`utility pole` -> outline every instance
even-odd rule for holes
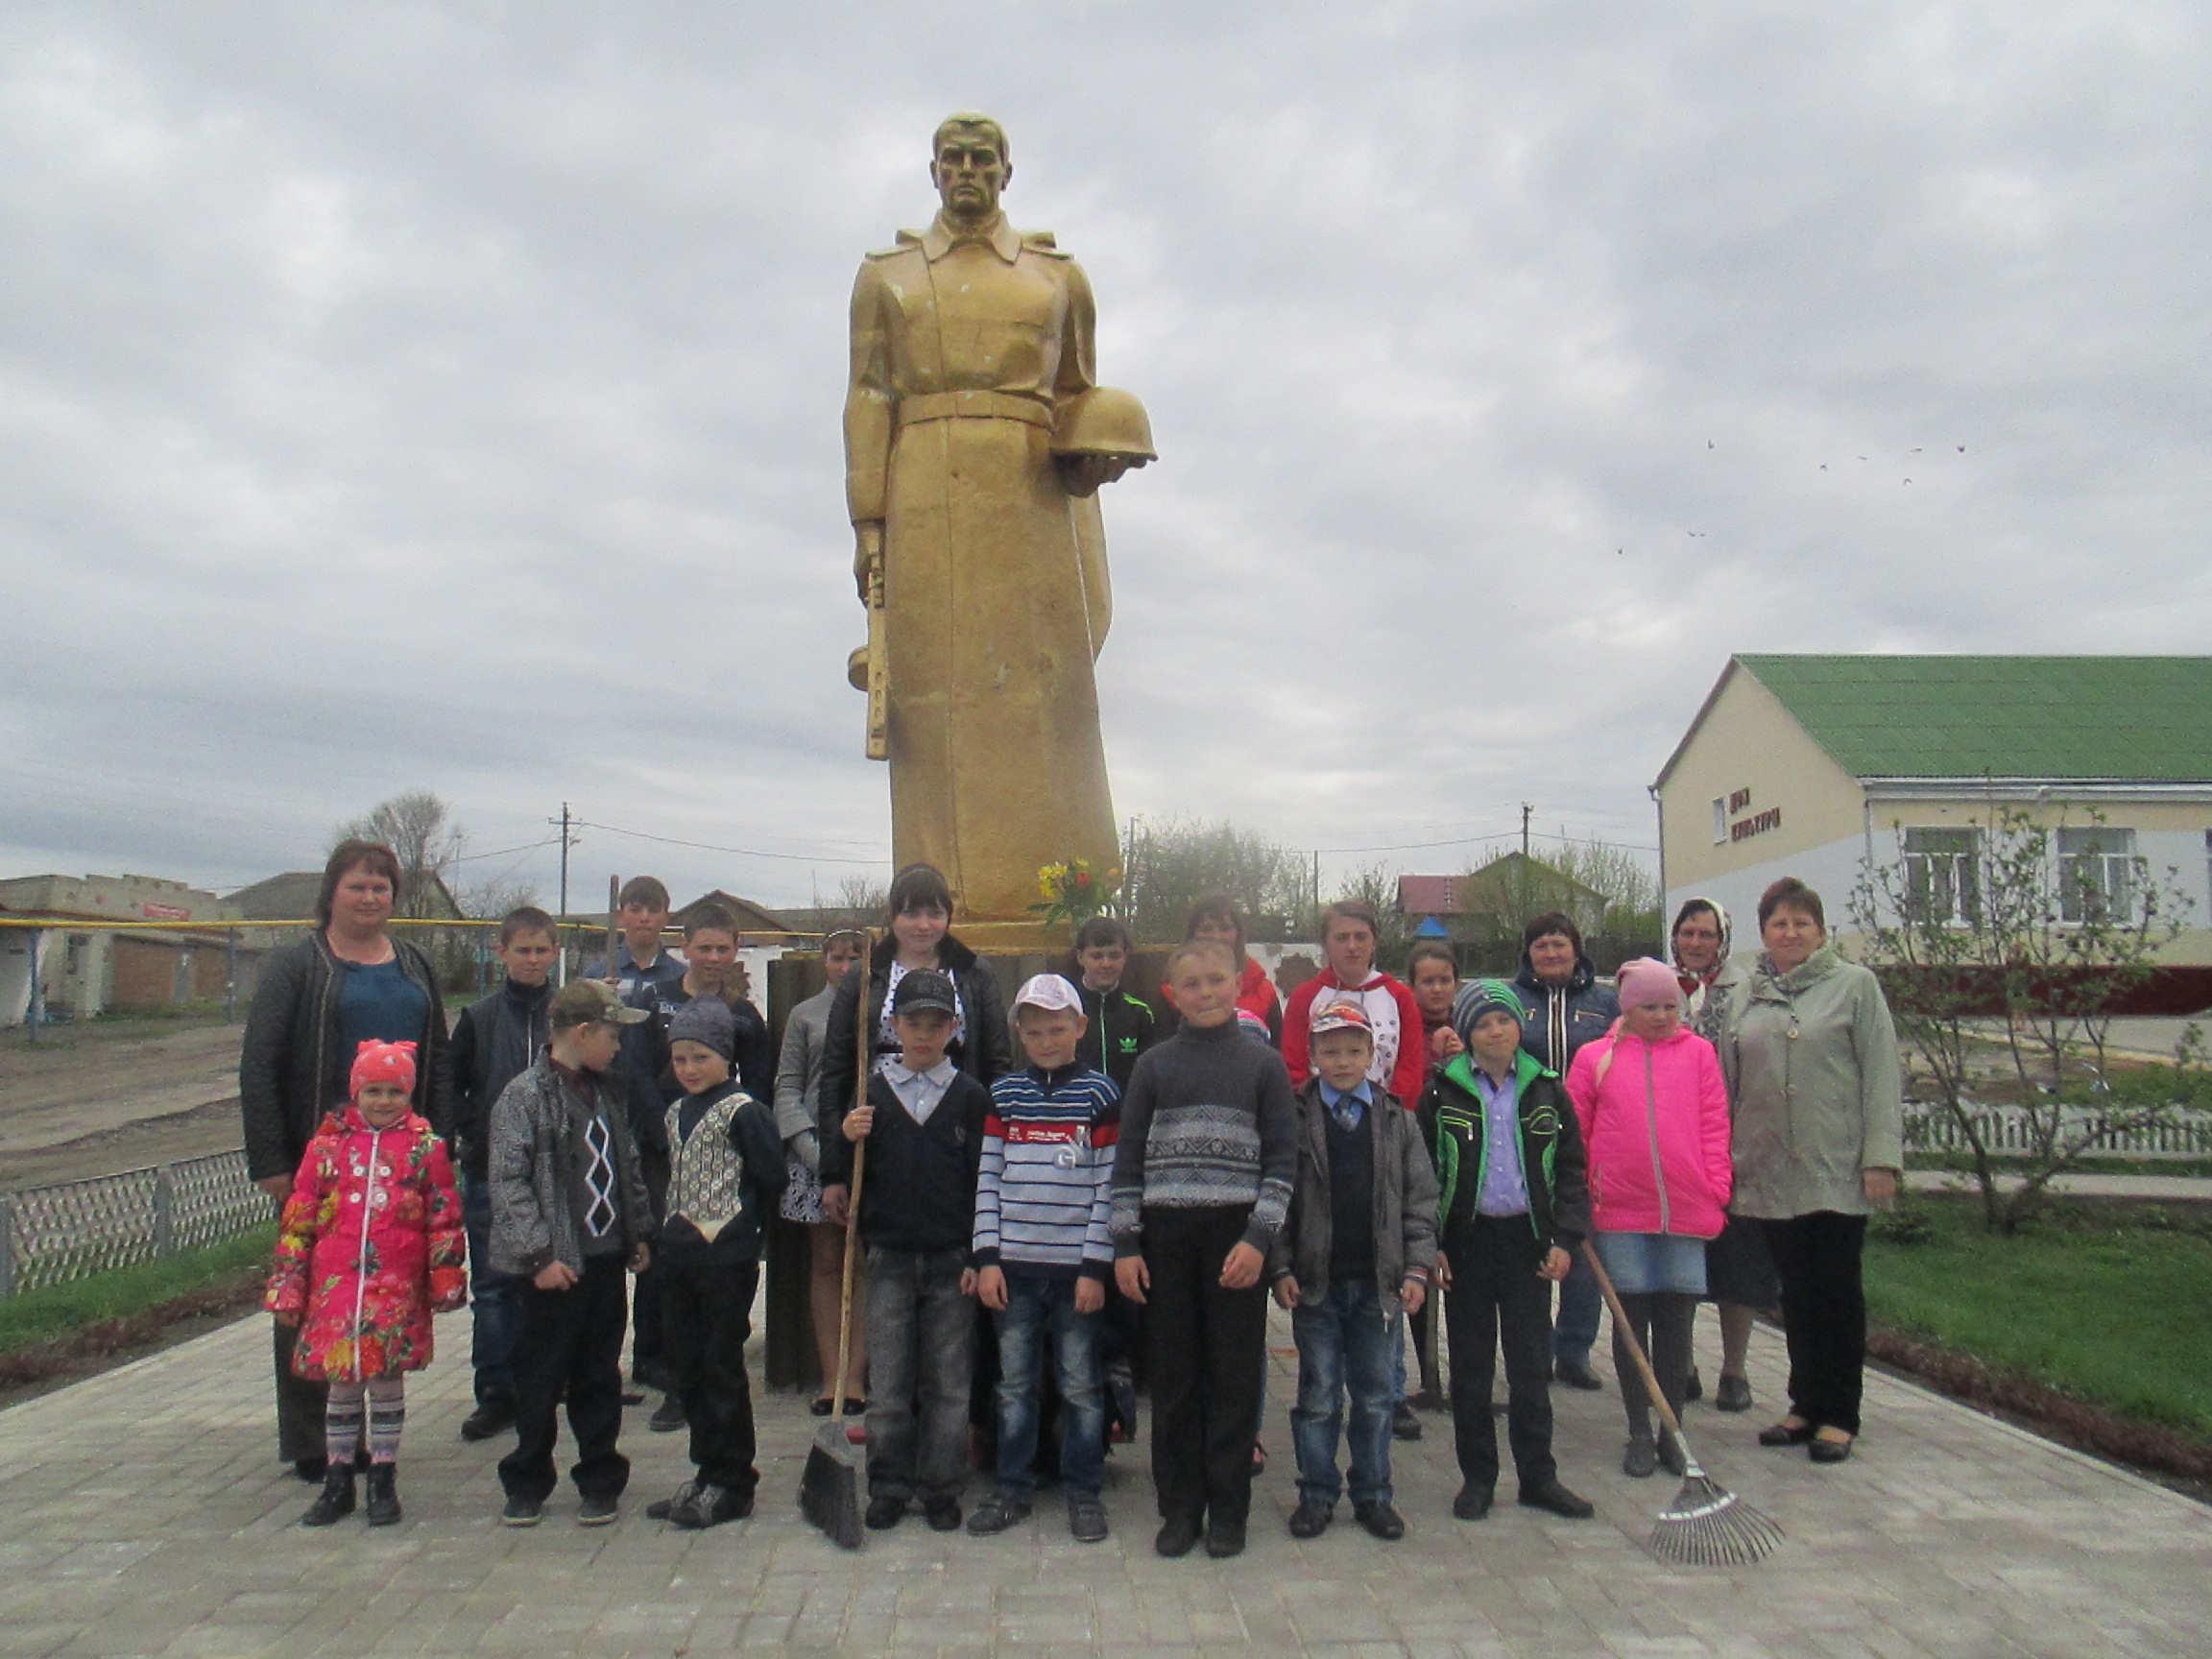
[[[1525,802],[1521,804],[1521,853],[1525,859],[1528,857],[1530,853],[1530,820],[1533,808],[1532,804]]]
[[[556,924],[557,929],[568,912],[568,881],[569,851],[578,839],[572,832],[574,819],[568,803],[563,802],[559,819],[547,819],[548,824],[557,825],[560,830],[560,858],[559,898]],[[565,946],[559,952],[557,963],[557,982],[565,985],[567,975],[567,953]]]

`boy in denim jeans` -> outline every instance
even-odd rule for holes
[[[1374,1045],[1367,1012],[1355,1000],[1315,1000],[1309,1020],[1313,1074],[1298,1094],[1298,1168],[1287,1219],[1271,1251],[1270,1273],[1278,1305],[1291,1310],[1300,1364],[1298,1402],[1291,1414],[1300,1499],[1287,1526],[1292,1537],[1310,1540],[1328,1528],[1341,1486],[1335,1458],[1346,1396],[1350,1396],[1350,1482],[1355,1517],[1377,1539],[1397,1541],[1406,1527],[1393,1503],[1389,1457],[1397,1385],[1392,1364],[1401,1345],[1403,1317],[1422,1308],[1434,1263],[1437,1190],[1432,1166],[1409,1116],[1390,1093],[1368,1078]]]
[[[1097,1542],[1109,1532],[1102,1500],[1105,1423],[1096,1352],[1105,1282],[1114,1262],[1109,1222],[1119,1098],[1110,1077],[1075,1060],[1087,1023],[1076,987],[1059,974],[1039,974],[1022,985],[1015,999],[1012,1021],[1028,1067],[995,1082],[984,1134],[973,1238],[980,1301],[997,1313],[1000,1366],[997,1491],[968,1521],[971,1535],[1001,1532],[1030,1515],[1038,1434],[1040,1364],[1047,1342],[1055,1358],[1062,1412],[1061,1471],[1072,1537]]]

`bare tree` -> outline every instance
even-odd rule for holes
[[[1306,854],[1230,823],[1173,819],[1142,826],[1135,844],[1125,852],[1124,895],[1130,923],[1140,940],[1162,943],[1180,938],[1192,903],[1206,895],[1225,892],[1256,926],[1292,926],[1310,921],[1310,887]]]
[[[413,790],[386,800],[362,817],[340,826],[332,842],[357,837],[381,843],[393,849],[401,870],[400,890],[396,897],[395,913],[402,917],[421,918],[441,914],[445,909],[441,890],[461,853],[466,834],[443,800],[427,790]]]
[[[1661,896],[1656,870],[1634,851],[1594,838],[1584,841],[1565,841],[1545,858],[1553,868],[1603,895],[1607,901],[1601,931],[1612,938],[1656,940],[1661,932]]]
[[[2138,858],[2102,848],[2117,843],[2095,831],[2080,838],[2090,851],[2068,854],[2067,826],[2039,826],[2022,809],[1993,802],[1984,821],[1944,830],[1887,864],[1865,860],[1851,904],[1863,959],[1880,974],[1901,1033],[1926,1071],[1936,1108],[1967,1148],[1990,1230],[2011,1234],[2042,1205],[2053,1179],[2127,1136],[2180,1121],[2199,1056],[2197,1027],[2189,1027],[2176,1051],[2176,1066],[2128,1077],[2108,1070],[2110,1026],[2130,997],[2151,981],[2159,950],[2180,932],[2189,902],[2173,869],[2155,882]],[[2016,1165],[2022,1183],[2004,1191],[2007,1164]]]

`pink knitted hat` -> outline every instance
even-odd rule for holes
[[[1682,995],[1674,969],[1652,958],[1646,957],[1632,960],[1623,965],[1617,972],[1616,984],[1619,1000],[1623,1010],[1628,1010],[1646,1003],[1662,1002],[1678,1003]]]
[[[417,1044],[413,1042],[386,1043],[371,1040],[360,1044],[350,1070],[349,1088],[356,1098],[366,1083],[375,1082],[397,1084],[412,1093],[417,1077]]]

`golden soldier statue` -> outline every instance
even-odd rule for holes
[[[851,374],[845,417],[849,508],[856,537],[855,573],[870,613],[870,646],[854,656],[853,680],[870,691],[869,754],[891,761],[895,864],[926,859],[947,874],[964,921],[1026,921],[1041,866],[1081,856],[1102,871],[1117,863],[1115,825],[1100,734],[1093,661],[1106,636],[1112,607],[1097,488],[1153,458],[1143,409],[1127,394],[1094,384],[1094,302],[1086,275],[1045,232],[1015,231],[998,208],[1012,167],[1003,132],[985,116],[960,114],[938,128],[930,172],[943,206],[932,225],[864,259],[852,299]]]

